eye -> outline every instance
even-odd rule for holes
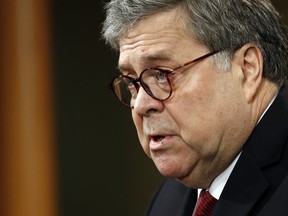
[[[126,82],[127,89],[131,94],[133,98],[135,95],[137,95],[137,89],[133,82],[131,81],[133,80],[127,79]]]
[[[167,80],[166,79],[166,77],[164,73],[160,71],[157,71],[156,76],[156,78],[159,82]]]
[[[155,76],[155,77],[157,81],[158,85],[164,85],[168,83],[167,73],[164,72],[166,71],[163,71],[157,70]]]
[[[126,79],[126,84],[128,88],[128,89],[135,88],[135,87],[133,83],[130,79]]]
[[[142,84],[145,83],[151,89],[158,87],[166,86],[169,82],[166,74],[168,74],[168,70],[167,73],[163,70],[157,69],[149,69],[145,71],[144,72],[141,78],[142,82]]]

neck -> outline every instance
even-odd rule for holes
[[[256,125],[260,119],[263,114],[270,103],[275,97],[279,90],[279,87],[274,83],[266,79],[264,79],[256,94],[251,103],[252,107],[252,116],[251,120],[254,125]]]

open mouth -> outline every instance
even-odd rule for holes
[[[153,141],[158,142],[162,141],[165,137],[165,136],[158,135],[156,136],[151,137]]]

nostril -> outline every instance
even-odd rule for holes
[[[150,109],[146,111],[146,114],[150,114],[158,112],[157,111],[157,109]]]

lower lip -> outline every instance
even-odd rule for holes
[[[149,143],[150,150],[154,151],[159,150],[163,150],[168,147],[168,140],[171,139],[167,136],[162,139],[158,141],[151,139]]]

